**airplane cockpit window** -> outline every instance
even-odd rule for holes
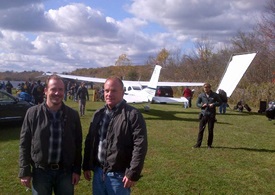
[[[141,90],[141,87],[137,86],[133,86],[133,90]]]
[[[131,91],[132,90],[130,86],[128,87],[128,91]]]

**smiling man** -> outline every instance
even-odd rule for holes
[[[74,194],[74,187],[79,181],[81,172],[82,154],[82,129],[78,112],[70,108],[63,103],[64,93],[64,84],[61,78],[55,75],[52,75],[47,79],[44,91],[46,96],[46,101],[41,104],[32,107],[28,110],[22,126],[20,137],[19,166],[20,167],[19,176],[22,185],[28,188],[32,188],[32,194],[52,194],[53,191],[56,194],[66,194],[70,195]]]

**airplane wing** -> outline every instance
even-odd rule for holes
[[[253,60],[257,53],[249,53],[245,54],[233,55],[229,61],[229,63],[227,67],[224,75],[217,89],[217,94],[219,89],[220,89],[224,90],[227,94],[228,97],[230,97],[242,77]]]
[[[99,78],[83,76],[69,75],[65,74],[61,74],[55,73],[56,75],[60,76],[60,77],[69,79],[82,81],[98,83],[105,83],[106,79],[107,78]],[[198,82],[159,82],[158,81],[157,86],[169,86],[173,87],[184,86],[191,86],[189,87],[196,86],[203,86],[204,83]],[[124,85],[129,86],[148,86],[149,82],[150,81],[137,81],[123,80]],[[50,76],[49,75],[55,74],[54,73],[50,73],[48,72],[43,74],[46,75]]]
[[[178,98],[166,97],[154,96],[152,100],[152,102],[157,103],[188,103],[188,100],[184,97]]]
[[[159,82],[158,81],[157,86],[169,86],[174,87],[187,86],[191,87],[198,86],[203,86],[204,83],[198,82]],[[143,86],[147,86],[149,82],[147,81],[135,81],[134,85],[135,84],[139,83],[138,84]],[[127,82],[128,83],[129,81],[123,81],[123,82]],[[132,82],[134,81],[130,81],[131,82]]]
[[[63,78],[74,80],[84,81],[89,82],[101,83],[105,83],[106,79],[102,78],[98,78],[90,77],[82,76],[70,75],[64,74],[52,73],[46,72],[48,73],[44,73],[44,75],[48,75],[49,76],[53,74],[55,74]]]
[[[203,86],[204,83],[198,82],[158,82],[158,86],[169,86],[173,87],[184,86],[194,87],[195,86]]]

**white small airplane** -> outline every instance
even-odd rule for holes
[[[185,98],[183,97],[177,98],[167,97],[163,97],[155,96],[157,86],[172,86],[170,87],[179,86],[203,86],[203,83],[183,82],[158,82],[160,73],[160,71],[162,67],[158,65],[156,65],[154,69],[153,73],[149,82],[147,81],[138,81],[122,80],[123,82],[125,91],[124,98],[128,103],[142,103],[146,102],[165,103],[185,103],[189,101]],[[74,80],[90,82],[99,83],[105,83],[106,79],[102,78],[97,78],[81,76],[69,75],[64,74],[52,73],[47,72],[42,75],[50,75],[55,74],[63,78]],[[144,89],[143,86],[147,86]]]
[[[123,80],[124,87],[125,91],[124,99],[129,103],[155,102],[156,103],[185,103],[189,101],[183,97],[178,98],[164,97],[155,96],[157,86],[169,86],[173,87],[180,86],[203,86],[204,83],[194,82],[158,82],[161,66],[156,65],[153,73],[149,82],[147,81],[135,81]],[[218,89],[222,89],[226,92],[228,97],[230,97],[245,72],[255,57],[258,52],[254,52],[250,53],[237,54],[233,55],[229,61],[228,66],[225,71],[224,75],[217,89],[218,94]],[[41,76],[56,74],[63,78],[74,80],[90,82],[99,83],[105,83],[106,79],[104,78],[97,78],[81,76],[70,75],[64,74],[51,73],[47,72]],[[144,88],[142,87],[147,86]]]

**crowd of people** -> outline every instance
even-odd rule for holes
[[[5,83],[4,81],[0,82],[0,90],[5,90],[10,94],[12,94],[12,90],[14,87],[16,91],[16,95],[22,100],[23,100],[34,103],[35,104],[39,104],[43,102],[44,100],[44,86],[41,82],[40,80],[31,82],[28,81],[20,83],[15,87],[12,84],[9,80]]]
[[[10,81],[5,82],[5,81],[0,82],[0,90],[5,90],[9,93],[12,94],[12,89],[15,88],[15,90],[15,92],[19,99],[25,101],[30,102],[36,105],[43,103],[46,97],[44,92],[45,86],[46,85],[41,82],[41,80],[36,81],[38,82],[32,81],[34,82],[27,81],[25,82],[21,82],[15,87],[14,87]],[[80,116],[84,116],[85,114],[86,105],[86,101],[89,101],[89,96],[88,89],[85,82],[81,82],[79,85],[79,82],[75,82],[64,80],[64,101],[67,101],[67,98],[74,101],[79,103],[79,110]],[[95,96],[94,100],[99,101],[104,101],[104,89],[103,87],[97,90],[95,88],[93,96],[94,95]]]

